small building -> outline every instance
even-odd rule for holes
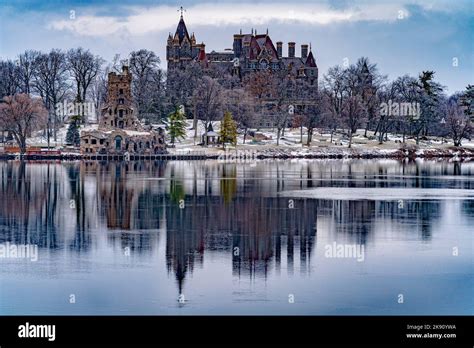
[[[214,131],[212,125],[213,124],[210,124],[206,133],[204,133],[201,135],[201,139],[203,146],[204,144],[211,145],[218,145],[220,142],[220,138],[219,134]],[[207,142],[206,140],[207,137]]]
[[[94,127],[88,127],[81,132],[81,153],[86,154],[124,154],[128,152],[130,154],[157,154],[166,152],[165,137],[163,128],[153,129],[150,127],[146,128],[139,122],[133,102],[131,91],[132,76],[127,66],[123,66],[121,75],[114,72],[109,73],[108,78],[108,88],[107,103],[101,110],[101,119],[99,125]]]

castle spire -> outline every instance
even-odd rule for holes
[[[189,42],[190,40],[190,38],[184,21],[183,14],[186,10],[181,6],[179,10],[181,14],[180,15],[180,20],[179,22],[176,30],[175,37],[178,37],[179,41],[179,44],[181,44],[185,37]]]
[[[186,11],[183,7],[182,5],[179,10],[178,8],[178,10],[180,13],[180,19],[183,19],[183,12],[187,12]]]

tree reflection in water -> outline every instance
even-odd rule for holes
[[[397,201],[363,200],[292,198],[279,197],[277,193],[287,190],[313,189],[320,187],[378,188],[382,187],[443,188],[473,189],[473,180],[459,180],[455,177],[468,177],[473,171],[472,164],[437,162],[429,163],[385,161],[339,161],[292,162],[288,161],[260,162],[256,165],[207,162],[135,162],[125,163],[75,162],[49,163],[1,162],[0,213],[0,241],[22,244],[37,244],[40,248],[54,250],[67,248],[76,253],[88,253],[100,235],[106,234],[112,248],[128,249],[133,253],[147,252],[157,245],[156,240],[160,234],[166,235],[166,260],[168,271],[176,277],[178,290],[181,294],[187,274],[192,272],[196,265],[202,265],[205,252],[228,253],[232,259],[232,273],[236,277],[261,275],[265,278],[270,267],[280,272],[284,261],[287,273],[295,272],[295,258],[299,258],[298,271],[302,273],[309,272],[310,261],[321,233],[327,239],[347,241],[367,245],[376,232],[375,221],[393,221],[413,227],[412,231],[419,240],[430,241],[432,225],[436,224],[442,213],[440,200],[406,200],[401,210]],[[464,215],[474,216],[472,200],[463,202],[462,208]]]

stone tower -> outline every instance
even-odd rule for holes
[[[129,70],[128,66],[123,66],[121,75],[111,71],[108,75],[108,87],[107,102],[101,111],[102,116],[100,123],[100,128],[114,128],[134,130],[138,130],[140,127],[134,107],[131,91],[132,76]]]
[[[196,39],[194,33],[190,36],[183,18],[183,14],[181,11],[181,16],[174,36],[169,33],[166,50],[168,70],[175,68],[184,68],[186,64],[196,59],[199,55],[202,45],[196,43]]]

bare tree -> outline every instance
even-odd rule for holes
[[[21,93],[31,94],[32,90],[33,79],[35,71],[35,62],[40,53],[39,51],[28,50],[23,53],[19,55],[17,60],[18,64],[19,72],[19,87]]]
[[[89,95],[93,102],[96,113],[96,122],[99,122],[100,112],[102,106],[106,103],[107,99],[107,92],[108,88],[107,84],[109,68],[108,66],[105,71],[100,73],[91,83],[89,91]]]
[[[193,103],[195,106],[195,111],[198,119],[202,122],[205,129],[205,141],[204,145],[207,146],[207,135],[208,129],[212,122],[222,118],[223,104],[223,90],[221,85],[214,79],[208,76],[204,76],[193,94]]]
[[[290,100],[291,94],[295,87],[295,83],[294,79],[287,75],[287,71],[273,72],[266,70],[262,70],[250,74],[245,77],[243,82],[246,89],[256,102],[257,106],[257,112],[261,117],[270,121],[277,130],[277,146],[288,123],[289,118],[293,116],[295,107]]]
[[[0,103],[0,129],[7,131],[13,136],[19,145],[21,154],[26,153],[26,139],[33,131],[43,128],[47,121],[48,113],[44,107],[40,99],[33,99],[26,94],[17,94],[13,96],[8,96],[3,98],[3,103]]]
[[[384,138],[386,138],[388,133],[392,127],[397,124],[403,126],[405,121],[405,117],[396,117],[388,112],[380,112],[380,106],[372,116],[375,119],[377,119],[377,124],[374,135],[377,136],[378,135],[379,144],[383,144]],[[378,90],[378,95],[377,100],[382,103],[385,103],[385,105],[391,105],[391,102],[398,102],[400,98],[398,93],[396,84],[391,83]]]
[[[87,97],[87,92],[91,84],[93,83],[100,72],[103,64],[103,59],[98,56],[94,56],[89,50],[85,50],[80,47],[78,48],[69,50],[66,55],[67,63],[67,68],[75,81],[76,87],[76,100],[79,102],[85,102]],[[82,122],[86,123],[85,114],[82,114]]]
[[[338,123],[338,120],[342,120],[342,113],[343,103],[346,97],[346,93],[344,83],[344,76],[345,72],[340,66],[336,66],[328,69],[328,73],[324,75],[323,84],[323,88],[324,94],[326,94],[329,105],[328,106],[333,118],[334,122],[331,131],[331,143],[333,134],[336,129]]]
[[[225,110],[230,111],[233,116],[233,118],[237,123],[238,127],[244,132],[243,142],[245,145],[246,138],[249,128],[255,127],[257,123],[255,100],[247,91],[242,88],[236,88],[234,89],[226,90],[224,94],[225,96]]]
[[[354,96],[350,96],[344,100],[342,112],[343,120],[348,129],[349,143],[348,147],[351,148],[352,144],[353,135],[357,130],[366,118],[367,112],[363,102],[361,96],[357,95],[352,95]]]
[[[0,97],[9,96],[13,95],[20,90],[20,76],[19,69],[18,65],[14,62],[10,60],[0,61]]]
[[[446,111],[447,116],[446,123],[447,129],[450,136],[453,140],[455,146],[462,146],[462,139],[471,139],[472,126],[471,122],[468,116],[464,111],[462,107],[459,102],[458,96],[452,96],[454,97],[449,99],[447,104]]]
[[[166,82],[166,92],[167,108],[164,113],[168,113],[183,106],[188,118],[191,114],[193,118],[193,128],[195,131],[194,137],[197,138],[197,125],[198,121],[197,112],[195,108],[195,104],[193,99],[193,95],[200,84],[204,74],[204,72],[200,64],[196,62],[192,62],[183,69],[178,68],[167,71]]]
[[[54,140],[57,141],[57,131],[59,124],[58,116],[56,113],[56,105],[63,100],[70,87],[68,83],[68,75],[65,54],[59,50],[53,50],[49,53],[43,53],[37,56],[35,60],[35,68],[33,88],[41,97],[49,113],[47,131],[48,146],[49,145],[51,125],[52,120]]]
[[[203,69],[203,72],[210,77],[215,78],[224,89],[229,90],[241,87],[241,82],[238,76],[232,74],[229,66],[217,64],[210,64],[207,68]]]
[[[421,100],[421,94],[422,92],[418,85],[417,79],[408,75],[403,76],[399,77],[392,83],[395,93],[397,100],[408,103],[419,103]],[[402,133],[403,137],[403,142],[405,142],[407,133],[413,133],[412,129],[413,129],[417,121],[417,117],[410,115],[404,117],[400,117],[398,123]]]
[[[335,122],[330,111],[330,103],[328,95],[322,91],[319,91],[305,108],[303,116],[303,125],[306,126],[308,134],[307,139],[307,146],[311,145],[314,129],[319,128],[323,128],[328,126],[332,126],[333,122]]]
[[[142,50],[130,52],[130,70],[133,75],[133,93],[135,102],[137,105],[139,114],[147,114],[155,112],[154,95],[157,91],[161,94],[162,90],[161,86],[156,86],[156,83],[162,84],[163,82],[162,73],[159,68],[160,60],[158,56],[153,51],[149,51],[145,49],[140,49]]]
[[[378,107],[379,103],[378,96],[378,92],[384,85],[387,79],[387,75],[381,75],[378,71],[377,65],[371,63],[367,57],[362,57],[357,60],[354,69],[347,69],[352,73],[356,75],[357,87],[357,93],[362,97],[362,101],[367,112],[367,120],[364,134],[367,138],[367,131],[375,126]]]

